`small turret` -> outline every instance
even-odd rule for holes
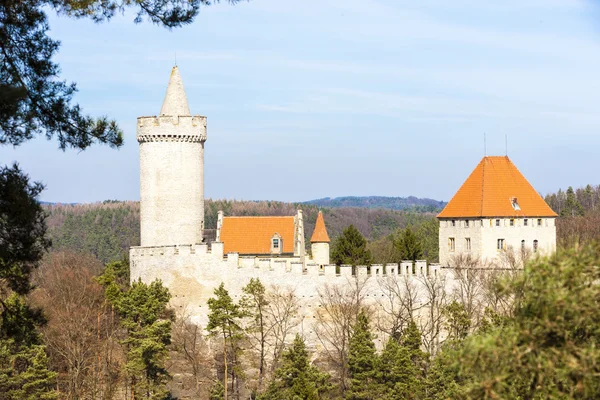
[[[320,265],[329,265],[329,246],[330,240],[325,225],[323,216],[321,211],[319,211],[316,222],[315,227],[311,239],[311,247],[312,257],[314,262]]]

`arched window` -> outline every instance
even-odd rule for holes
[[[525,240],[522,240],[521,243],[521,249],[524,250],[525,250],[526,243]]]
[[[536,252],[538,251],[538,241],[537,239],[533,241],[533,251]]]

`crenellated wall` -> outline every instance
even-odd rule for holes
[[[301,314],[306,323],[302,325],[303,332],[310,339],[315,310],[320,307],[319,292],[327,285],[353,285],[353,281],[357,279],[366,284],[367,298],[375,301],[384,295],[380,280],[401,278],[418,279],[421,275],[437,276],[441,271],[438,264],[428,264],[424,261],[404,261],[400,264],[373,265],[369,266],[363,265],[354,267],[350,265],[320,265],[307,258],[303,263],[299,257],[280,258],[242,257],[235,253],[222,255],[222,243],[213,242],[211,248],[205,244],[172,246],[133,247],[130,251],[131,281],[139,279],[147,283],[159,278],[172,294],[172,306],[177,310],[184,310],[191,315],[194,322],[203,326],[207,324],[208,313],[207,300],[214,295],[213,291],[223,282],[234,300],[242,296],[242,288],[253,278],[259,278],[266,287],[274,285],[293,291],[301,302]]]

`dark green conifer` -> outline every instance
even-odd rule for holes
[[[408,227],[401,231],[398,236],[394,243],[400,257],[398,261],[405,260],[411,260],[413,261],[421,259],[423,255],[423,250],[421,242],[417,236],[410,227]]]
[[[332,261],[338,265],[346,264],[355,265],[368,265],[371,261],[371,254],[367,247],[367,242],[363,235],[353,225],[349,225],[335,241],[332,250]]]
[[[358,315],[349,343],[348,364],[348,368],[350,380],[350,388],[348,392],[347,399],[360,400],[377,399],[380,391],[378,384],[379,362],[369,325],[368,318],[363,310]]]

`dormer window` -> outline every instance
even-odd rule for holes
[[[277,233],[276,233],[272,236],[271,241],[271,254],[281,254],[282,252],[283,244],[281,236]]]
[[[521,210],[520,205],[519,207],[518,201],[516,197],[512,197],[514,198],[511,198],[511,204],[514,210],[519,211]]]

